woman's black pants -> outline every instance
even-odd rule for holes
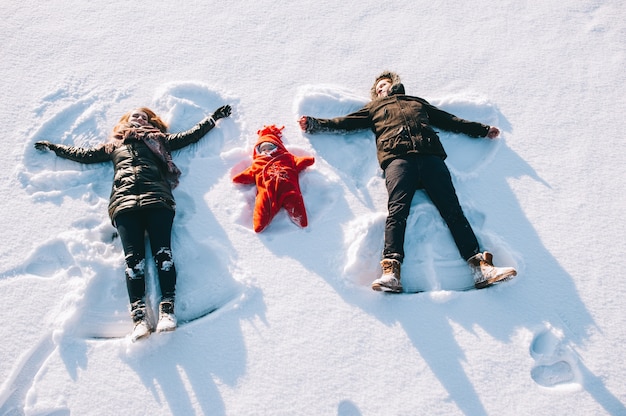
[[[146,253],[145,239],[147,235],[154,260],[156,265],[161,293],[161,299],[174,299],[176,282],[176,271],[172,256],[171,245],[171,233],[175,212],[165,208],[147,208],[138,210],[125,211],[117,215],[115,219],[115,224],[122,243],[125,255],[126,267],[125,273],[128,293],[131,304],[144,298],[146,290],[145,279]]]

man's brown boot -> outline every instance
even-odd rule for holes
[[[495,267],[492,262],[493,256],[490,252],[485,251],[485,252],[476,254],[467,261],[472,271],[474,282],[476,289],[481,289],[497,283],[509,280],[518,274],[513,267]]]

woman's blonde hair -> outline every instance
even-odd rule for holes
[[[148,123],[162,132],[165,133],[167,132],[168,126],[155,112],[150,109],[146,107],[137,107],[130,111],[129,111],[122,116],[115,127],[113,129],[113,137],[120,131],[128,127],[128,121],[131,114],[135,111],[141,111],[145,113],[148,117]]]

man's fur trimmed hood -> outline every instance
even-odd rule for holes
[[[394,72],[389,71],[385,71],[379,75],[375,80],[370,92],[371,92],[371,96],[372,100],[379,98],[376,93],[376,86],[378,82],[382,79],[391,79],[392,86],[390,90],[389,95],[398,94],[405,94],[405,90],[403,85],[398,74]]]

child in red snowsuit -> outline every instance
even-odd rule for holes
[[[305,207],[299,184],[298,174],[307,167],[314,163],[314,157],[297,157],[287,151],[281,139],[283,127],[279,128],[272,124],[258,131],[259,138],[254,148],[252,165],[232,178],[233,182],[243,184],[251,184],[256,183],[257,192],[253,217],[253,227],[255,232],[261,232],[267,226],[283,206],[291,220],[300,227],[306,227],[308,223]]]

